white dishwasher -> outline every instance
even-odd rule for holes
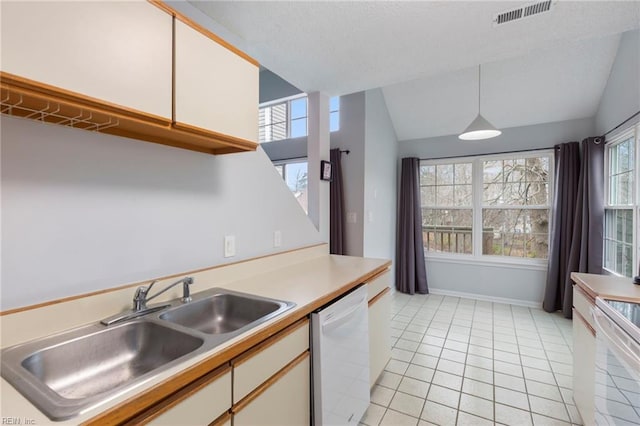
[[[367,287],[362,285],[336,301],[311,314],[313,381],[313,422],[314,426],[345,425],[358,424],[369,404],[370,398],[369,367],[368,298]]]

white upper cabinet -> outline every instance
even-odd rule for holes
[[[170,119],[172,102],[172,16],[147,2],[80,1],[54,2],[2,1],[1,5],[2,51],[2,71],[54,86],[124,107]]]
[[[176,19],[175,26],[175,120],[178,125],[185,124],[257,143],[258,131],[258,81],[259,67],[241,56],[180,21]]]

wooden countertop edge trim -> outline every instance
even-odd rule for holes
[[[383,297],[387,294],[390,293],[391,289],[388,287],[387,287],[379,293],[370,300],[368,302],[368,306],[370,307],[377,302]]]
[[[263,393],[276,382],[299,364],[310,356],[309,350],[306,350],[292,361],[261,384],[250,393],[237,403],[232,406],[231,411],[234,415],[238,413]]]
[[[581,314],[574,308],[573,309],[573,315],[579,319],[587,328],[595,338],[596,334],[595,330]]]
[[[162,10],[199,32],[203,35],[239,56],[255,66],[259,66],[259,62],[247,54],[197,23],[181,13],[177,11],[163,1],[159,0],[147,0],[152,4]]]
[[[204,360],[169,378],[152,388],[132,396],[127,400],[86,421],[82,425],[99,425],[118,424],[126,421],[140,412],[150,407],[169,395],[201,377],[214,369],[240,355],[251,348],[305,317],[310,313],[361,283],[366,282],[387,270],[391,262],[389,261],[361,277],[346,284],[322,298],[310,303],[287,315],[286,312],[280,319],[269,326],[212,355]]]
[[[145,424],[161,415],[184,400],[207,386],[227,373],[231,373],[231,366],[227,363],[184,387],[179,391],[158,402],[156,405],[146,410],[138,416],[134,417],[126,422],[126,425]]]
[[[180,273],[151,279],[115,287],[77,295],[53,300],[32,305],[1,311],[0,316],[8,315],[30,310],[42,308],[48,306],[67,302],[108,293],[130,288],[135,288],[141,285],[145,285],[154,280],[160,281],[175,278],[180,278],[186,275],[194,274],[230,266],[246,263],[252,261],[285,254],[321,246],[327,243],[320,243],[275,253],[251,258],[229,263],[207,267]]]
[[[595,293],[588,291],[589,289],[582,285],[578,284],[576,284],[576,291],[582,294],[589,301],[594,305],[596,304],[595,297],[598,295],[594,296]]]
[[[226,422],[231,420],[231,413],[229,412],[225,412],[208,425],[209,426],[220,426],[224,424]]]
[[[309,324],[309,320],[306,317],[287,327],[273,336],[259,343],[247,351],[232,360],[230,365],[233,367],[237,367],[244,363],[253,357],[258,353],[264,350],[288,336],[304,326]]]
[[[585,295],[586,296],[595,303],[595,298],[599,295],[593,291],[581,278],[574,273],[571,273],[571,278],[578,287]]]

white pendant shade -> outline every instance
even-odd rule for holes
[[[492,138],[500,135],[502,132],[496,128],[483,117],[480,110],[481,90],[481,67],[479,64],[478,71],[478,114],[471,124],[467,127],[463,133],[458,136],[460,140],[480,140]]]
[[[471,124],[467,127],[463,133],[459,135],[459,139],[464,140],[479,140],[492,138],[500,135],[502,132],[489,123],[480,113]]]

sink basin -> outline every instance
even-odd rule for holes
[[[254,326],[269,319],[292,306],[290,303],[233,292],[227,290],[213,289],[220,292],[172,309],[160,314],[159,318],[182,326],[209,334],[223,334],[235,332],[249,325]]]
[[[131,322],[108,328],[96,327],[95,331],[85,328],[75,330],[8,349],[2,352],[2,375],[53,420],[63,420],[69,418],[95,403],[97,398],[103,399],[147,377],[158,368],[165,367],[202,346],[203,339],[157,323],[143,320]]]

